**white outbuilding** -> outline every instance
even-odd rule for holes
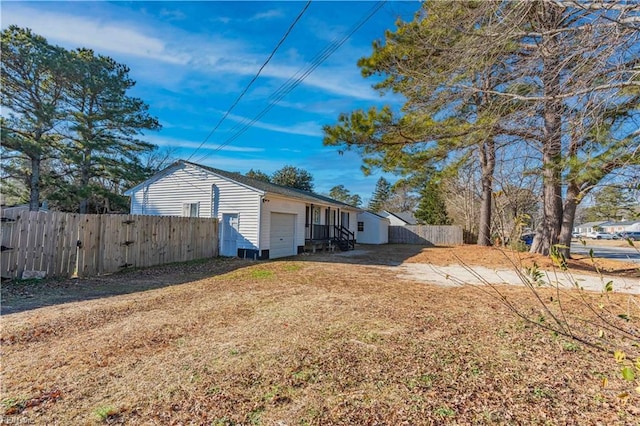
[[[390,220],[386,218],[374,213],[367,211],[363,211],[357,214],[357,234],[356,239],[358,243],[367,244],[387,244],[388,242]]]
[[[184,161],[179,161],[125,192],[131,199],[131,214],[219,218],[220,225],[219,248],[220,255],[256,259],[271,259],[295,255],[303,252],[307,246],[314,247],[319,244],[335,246],[343,250],[354,249],[356,240],[356,217],[360,209],[318,194],[256,180],[243,175]]]

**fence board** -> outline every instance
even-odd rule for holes
[[[47,276],[71,276],[75,274],[81,277],[111,273],[121,270],[125,264],[140,267],[218,256],[218,224],[216,219],[125,215],[92,215],[51,212],[22,212],[1,212],[4,218],[16,220],[2,222],[1,235],[2,245],[13,249],[1,252],[0,271],[3,278],[22,278],[24,271],[46,271]]]
[[[16,270],[16,265],[18,250],[19,223],[15,221],[17,215],[16,211],[2,216],[7,220],[1,223],[0,234],[1,244],[4,248],[1,254],[0,265],[2,273],[2,278],[9,278],[13,276],[12,271]]]
[[[41,267],[46,270],[47,275],[53,275],[56,263],[55,259],[56,253],[55,248],[55,244],[57,236],[56,225],[56,216],[48,213],[44,218],[45,227],[43,235],[43,250],[42,263]]]
[[[81,215],[77,214],[73,214],[67,217],[67,231],[65,234],[65,239],[69,242],[64,246],[67,252],[66,259],[66,269],[70,276],[78,276],[78,246],[80,243],[80,227]]]
[[[459,245],[463,244],[463,234],[461,226],[447,225],[449,226],[423,225],[412,225],[408,226],[389,226],[389,243],[404,244],[435,245]]]

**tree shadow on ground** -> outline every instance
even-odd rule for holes
[[[1,294],[0,314],[5,315],[55,305],[147,291],[190,282],[226,273],[255,264],[254,261],[232,258],[219,257],[215,258],[130,270],[102,276],[87,278],[81,278],[30,280],[20,280],[3,283]]]
[[[436,246],[430,245],[397,244],[371,245],[373,244],[357,244],[355,250],[343,251],[338,250],[331,252],[327,252],[305,253],[292,258],[286,258],[286,260],[337,263],[346,263],[367,265],[388,266],[398,266],[420,253],[427,247],[432,248]]]

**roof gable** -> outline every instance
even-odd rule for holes
[[[387,216],[386,217],[392,216],[408,225],[415,225],[417,224],[417,220],[413,215],[411,212],[392,212],[385,210],[380,213]]]
[[[358,210],[358,208],[322,195],[293,188],[262,181],[248,177],[236,172],[230,172],[215,168],[198,164],[183,160],[180,160],[143,182],[126,191],[124,195],[130,195],[145,185],[152,182],[182,166],[187,166],[197,168],[209,173],[214,174],[222,178],[261,192],[275,194],[290,198],[312,203],[329,204],[343,208]]]

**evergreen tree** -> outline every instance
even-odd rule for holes
[[[259,170],[255,170],[251,169],[250,171],[246,173],[246,176],[250,178],[269,183],[270,181],[271,183],[271,178],[265,173]]]
[[[362,153],[365,167],[412,173],[427,165],[437,163],[440,169],[457,168],[469,158],[474,158],[482,176],[482,198],[478,244],[490,244],[491,206],[497,147],[503,147],[515,155],[524,146],[537,147],[536,157],[528,159],[528,172],[539,173],[542,181],[542,213],[530,251],[546,254],[556,245],[568,257],[576,206],[596,185],[612,173],[629,169],[640,164],[640,135],[637,131],[640,100],[640,87],[636,73],[640,40],[640,9],[635,2],[620,2],[604,8],[600,1],[567,2],[514,0],[507,2],[457,2],[425,1],[412,22],[399,22],[396,32],[386,32],[384,42],[375,42],[373,55],[358,62],[365,77],[379,77],[376,89],[404,95],[406,102],[400,111],[389,106],[339,115],[337,126],[325,126],[325,144]]]
[[[28,191],[30,210],[39,210],[41,185],[41,169],[44,161],[57,155],[56,147],[60,139],[53,130],[65,117],[64,106],[69,61],[68,52],[61,48],[49,44],[45,38],[34,34],[28,29],[11,26],[2,31],[1,39],[2,60],[1,65],[0,103],[5,111],[0,120],[1,128],[0,132],[2,149],[3,168],[9,168],[9,175],[23,181]],[[3,160],[10,158],[10,163]]]
[[[373,212],[377,212],[381,211],[385,209],[387,203],[391,196],[391,185],[384,177],[380,177],[377,182],[373,193],[368,205],[368,210]]]
[[[635,219],[638,215],[636,210],[639,205],[638,200],[635,200],[628,190],[615,186],[606,186],[594,193],[594,201],[593,206],[585,208],[585,216],[587,221],[595,221],[604,220],[609,221],[630,220]]]
[[[418,219],[423,222],[430,225],[450,225],[451,221],[448,216],[444,199],[440,190],[440,185],[435,180],[430,180],[420,192],[420,198],[417,209],[414,215]]]
[[[125,182],[134,182],[145,178],[144,169],[138,158],[139,154],[153,150],[154,146],[137,138],[145,130],[158,130],[160,126],[156,118],[149,115],[147,106],[141,99],[130,97],[127,92],[136,84],[129,76],[129,68],[108,57],[94,54],[93,50],[79,49],[70,53],[73,60],[71,64],[69,85],[67,89],[70,112],[68,126],[70,131],[64,151],[63,161],[73,178],[70,183],[74,190],[78,207],[80,213],[88,213],[91,200],[95,212],[98,204],[104,205],[110,194],[122,192],[121,185]]]
[[[351,194],[349,190],[344,187],[344,185],[339,185],[332,188],[329,193],[329,197],[353,206],[358,207],[361,205],[362,201],[360,196],[356,194]]]
[[[313,191],[313,178],[310,173],[302,169],[287,165],[273,173],[271,177],[271,182],[275,184],[299,189],[305,191]]]
[[[129,69],[109,58],[83,48],[72,52],[56,46],[49,45],[46,40],[27,29],[12,26],[2,32],[2,72],[1,99],[5,114],[0,119],[1,128],[3,177],[24,182],[7,186],[12,190],[28,187],[30,210],[39,209],[41,189],[63,210],[86,212],[126,211],[128,203],[122,195],[123,190],[147,178],[153,171],[142,163],[139,155],[152,152],[156,147],[139,139],[143,130],[156,130],[161,126],[148,112],[148,106],[141,100],[127,95],[135,82],[128,77]]]

